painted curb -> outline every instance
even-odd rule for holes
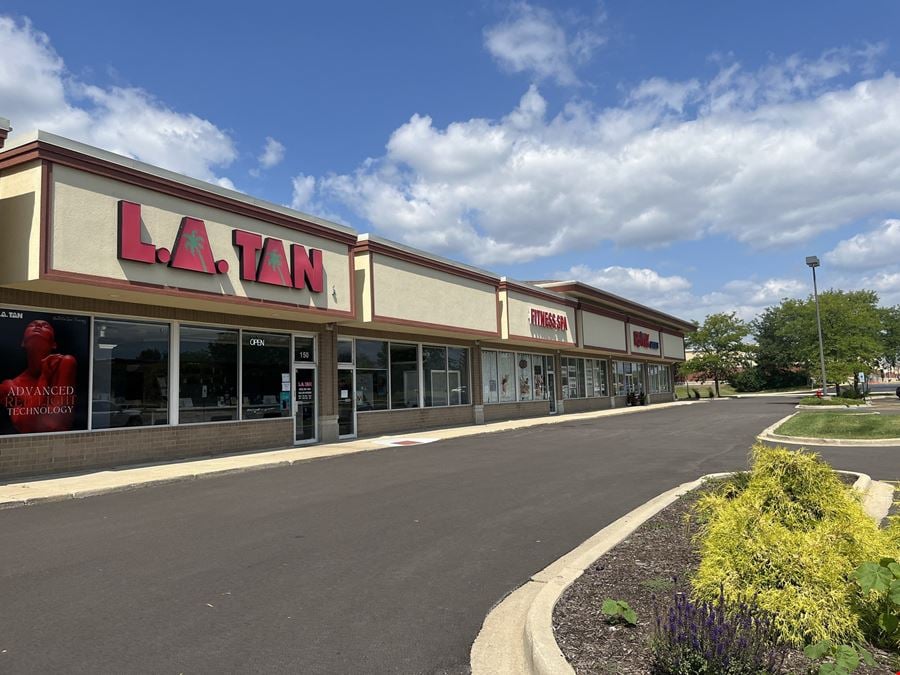
[[[604,528],[570,552],[540,571],[494,606],[487,616],[470,652],[470,663],[473,675],[499,675],[507,673],[511,675],[523,672],[539,675],[573,675],[574,671],[556,642],[552,623],[553,611],[562,594],[598,559],[628,537],[643,523],[707,480],[732,475],[733,472],[706,474],[695,481],[682,484],[650,500]],[[496,644],[498,640],[496,614],[503,612],[502,622],[516,621],[507,607],[516,603],[516,594],[529,594],[534,596],[518,603],[527,605],[524,621],[523,634],[515,636],[522,644],[506,646],[509,653],[518,647],[525,653],[516,655],[513,661],[522,665],[514,670],[507,667],[511,659],[506,658],[505,668],[491,661],[499,651]],[[882,493],[885,487],[892,490],[887,484],[873,481],[869,475],[857,472],[836,470],[837,473],[859,476],[852,487],[861,493],[868,514],[880,522],[887,511],[882,514],[883,504],[869,504],[869,493],[876,485]],[[869,512],[872,506],[878,509],[878,513]],[[536,594],[533,587],[537,585],[541,586]],[[488,626],[495,634],[487,635]]]
[[[795,445],[810,446],[859,447],[900,447],[900,438],[878,439],[869,439],[865,440],[855,439],[840,439],[805,437],[787,436],[774,433],[776,429],[798,413],[792,413],[766,428],[757,436],[757,440]]]

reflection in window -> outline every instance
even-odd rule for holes
[[[532,388],[531,355],[519,353],[517,357],[518,389],[519,401],[525,401],[532,400]]]
[[[447,406],[449,402],[449,392],[447,370],[447,347],[426,346],[422,347],[424,382],[424,403],[425,407]]]
[[[356,398],[357,411],[388,410],[388,345],[387,341],[367,340],[355,340],[356,352]]]
[[[226,421],[237,419],[237,383],[238,331],[219,329],[182,326],[180,332],[179,350],[180,356],[180,380],[179,422],[186,423]]]
[[[510,352],[498,352],[498,359],[499,387],[499,402],[509,402],[516,401],[516,383],[515,354]]]
[[[242,342],[242,419],[254,419],[284,417],[290,416],[290,351],[291,337],[287,335],[260,333],[244,331]]]
[[[94,359],[93,376],[92,429],[103,429],[130,426],[168,424],[169,326],[165,325],[102,319],[95,319],[93,351]]]
[[[482,351],[482,369],[483,399],[484,403],[497,403],[499,400],[499,387],[497,369],[497,352],[493,351]]]
[[[353,340],[339,339],[337,343],[337,361],[341,364],[353,364]]]
[[[419,384],[417,346],[414,344],[390,343],[390,363],[391,409],[419,407]]]
[[[458,348],[450,347],[447,349],[448,357],[448,383],[450,391],[450,405],[466,405],[470,403],[469,392],[469,350],[465,348]]]

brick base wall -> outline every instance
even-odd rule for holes
[[[357,418],[357,435],[361,437],[380,435],[399,432],[415,432],[427,429],[474,424],[474,411],[472,406],[455,406],[453,407],[425,408],[358,413]]]
[[[206,424],[134,428],[118,430],[0,437],[0,478],[7,478],[111,467],[120,465],[217,455],[233,452],[288,447],[293,444],[293,420],[289,418],[220,424]]]
[[[573,399],[566,399],[564,403],[564,410],[565,414],[586,412],[609,409],[611,406],[611,399],[608,397],[599,397],[597,398]]]
[[[534,401],[532,402],[506,403],[496,404],[485,404],[484,409],[484,416],[485,422],[490,422],[541,416],[549,415],[550,409],[550,405],[549,401]]]
[[[671,402],[675,400],[675,397],[673,393],[660,393],[658,394],[650,394],[648,397],[650,403],[660,403]]]

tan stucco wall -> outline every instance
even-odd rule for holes
[[[662,340],[663,355],[667,358],[673,358],[683,360],[685,359],[684,338],[667,333],[663,333]]]
[[[631,353],[638,355],[645,355],[660,356],[660,349],[649,349],[635,346],[634,341],[634,332],[639,331],[650,334],[650,341],[660,342],[660,336],[659,331],[654,330],[638,324],[628,323],[628,347]]]
[[[509,336],[522,336],[550,341],[576,343],[576,309],[563,304],[557,304],[541,298],[527,295],[511,290],[507,294],[507,299],[504,309],[508,319]],[[531,309],[544,311],[566,316],[568,327],[565,331],[542,327],[531,324]]]
[[[368,254],[361,254],[354,257],[354,268],[357,309],[357,317],[360,321],[369,322],[373,321],[372,312],[372,292],[370,259]]]
[[[39,161],[4,171],[0,175],[0,247],[0,283],[17,283],[37,278],[39,274],[40,246],[41,169]]]
[[[382,317],[433,324],[486,332],[495,332],[497,328],[497,304],[495,288],[487,284],[380,254],[373,254],[372,280],[375,314]]]
[[[580,316],[580,324],[583,336],[583,345],[593,347],[623,351],[627,349],[625,326],[623,321],[585,311],[581,311]]]
[[[343,311],[351,310],[351,280],[347,245],[275,225],[61,166],[55,166],[54,175],[52,267],[58,270],[145,283]],[[117,259],[117,207],[119,199],[140,203],[145,240],[172,250],[182,217],[187,216],[204,220],[214,259],[228,261],[229,273],[212,275],[170,268],[163,264],[147,264]],[[322,250],[325,273],[323,292],[319,293],[241,280],[238,249],[231,243],[233,229],[241,229],[284,241],[286,255],[290,257],[289,244],[295,243]],[[289,266],[285,261],[285,274],[289,275]]]

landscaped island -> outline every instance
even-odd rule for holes
[[[858,439],[875,439],[900,438],[900,415],[858,414],[818,412],[800,412],[789,419],[773,432],[778,435],[812,438]]]
[[[866,405],[865,399],[858,398],[838,397],[825,397],[809,396],[801,399],[799,404],[802,406],[859,406]]]
[[[894,672],[898,666],[900,595],[900,524],[881,529],[861,508],[858,494],[813,454],[756,446],[752,472],[705,485],[661,512],[595,563],[567,590],[555,608],[554,627],[560,648],[578,673],[706,673],[713,674]]]

